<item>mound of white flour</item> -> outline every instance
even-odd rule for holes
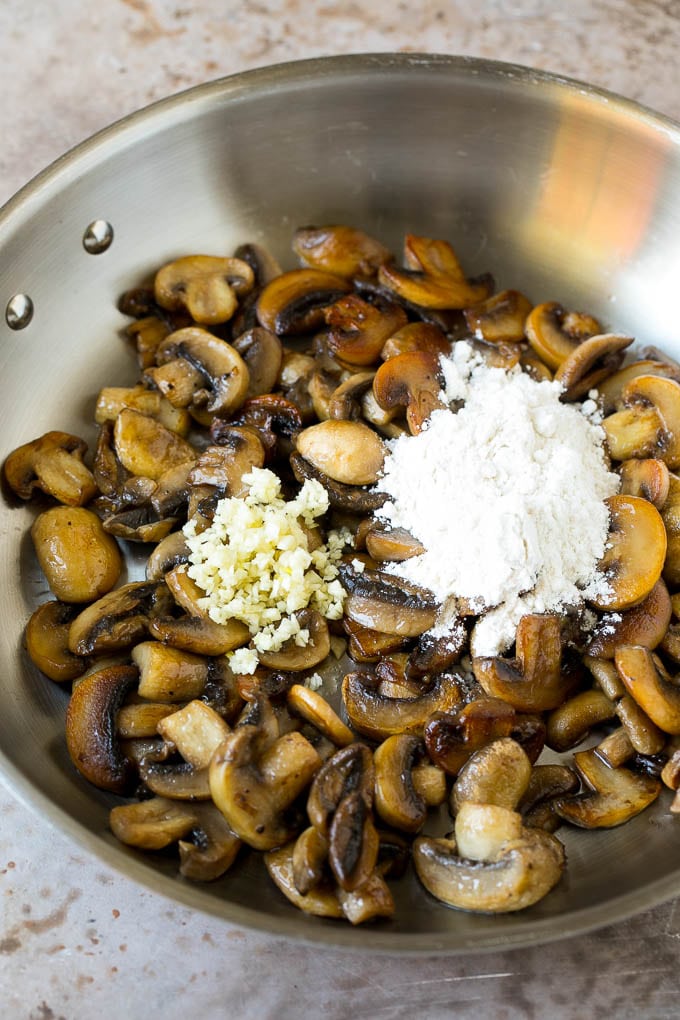
[[[388,567],[392,572],[432,591],[443,606],[436,630],[442,634],[455,620],[454,599],[465,599],[483,614],[472,632],[472,652],[476,655],[496,655],[513,644],[518,621],[525,613],[555,611],[582,604],[585,596],[603,590],[604,579],[595,572],[607,539],[609,516],[604,500],[618,491],[620,478],[609,470],[603,447],[604,431],[591,419],[595,406],[591,400],[582,405],[560,403],[561,384],[536,381],[518,369],[509,372],[482,364],[465,341],[457,343],[451,356],[442,359],[446,398],[453,410],[435,410],[426,429],[416,436],[403,436],[394,442],[378,487],[391,497],[376,516],[395,527],[404,527],[422,542],[425,554]]]

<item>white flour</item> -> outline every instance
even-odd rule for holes
[[[396,527],[406,528],[425,545],[425,554],[387,568],[397,575],[431,590],[443,606],[436,630],[442,634],[455,622],[455,599],[469,600],[482,615],[471,634],[473,655],[496,655],[513,644],[518,621],[525,613],[554,611],[582,604],[585,596],[607,588],[604,579],[595,572],[607,539],[609,515],[603,500],[619,490],[619,477],[609,471],[603,449],[604,430],[592,420],[593,400],[583,406],[560,403],[560,383],[537,382],[518,369],[509,372],[482,364],[466,342],[458,342],[451,357],[442,358],[446,398],[455,410],[435,410],[426,429],[416,436],[399,438],[393,445],[379,488],[391,497],[376,516]]]

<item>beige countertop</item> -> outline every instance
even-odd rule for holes
[[[300,1016],[397,1018],[406,1016],[568,1020],[596,1015],[653,1020],[678,1016],[680,910],[674,901],[617,926],[545,947],[455,958],[394,958],[315,950],[240,930],[176,905],[129,882],[91,857],[32,813],[0,785],[0,1015],[8,1020],[107,1020],[114,1017],[288,1018]],[[455,0],[365,3],[297,0],[111,0],[106,4],[69,0],[4,0],[0,5],[0,92],[1,98],[0,203],[60,153],[101,127],[151,101],[206,80],[264,64],[323,54],[390,50],[458,53],[502,59],[573,76],[615,90],[680,120],[680,3],[666,0],[483,0],[473,4]]]

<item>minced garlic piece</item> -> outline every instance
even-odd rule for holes
[[[188,522],[184,530],[190,552],[188,574],[207,595],[198,602],[214,622],[225,623],[231,619],[238,619],[247,625],[253,638],[254,649],[239,649],[230,654],[230,664],[237,673],[253,673],[257,666],[257,652],[277,651],[291,638],[300,647],[309,643],[309,632],[302,628],[294,615],[298,610],[311,607],[330,620],[342,617],[344,591],[338,579],[337,564],[350,537],[347,529],[329,532],[326,544],[309,553],[306,529],[316,527],[315,520],[328,510],[327,492],[317,480],[306,480],[296,498],[287,502],[282,498],[280,478],[267,469],[254,468],[242,478],[248,488],[247,496],[226,498],[218,501],[212,525],[197,534],[194,521]]]

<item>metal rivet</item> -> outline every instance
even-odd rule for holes
[[[34,306],[31,299],[27,294],[19,293],[11,297],[6,306],[5,317],[8,326],[14,330],[21,330],[28,326],[33,317],[34,311]]]
[[[83,245],[86,251],[90,254],[99,254],[105,252],[109,247],[113,241],[114,233],[113,227],[108,221],[101,219],[96,219],[89,224],[84,233],[83,238]]]

